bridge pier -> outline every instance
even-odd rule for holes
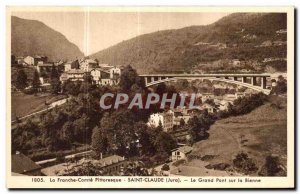
[[[266,81],[267,83],[266,77],[261,77],[261,88],[266,89]]]
[[[146,87],[148,84],[148,77],[144,77]]]
[[[251,83],[252,85],[256,85],[257,84],[256,79],[256,77],[251,77]]]

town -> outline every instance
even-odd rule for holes
[[[190,108],[186,106],[171,106],[161,109],[151,106],[143,118],[138,119],[133,126],[126,125],[129,131],[137,127],[137,129],[125,144],[119,146],[121,139],[110,142],[104,130],[101,122],[108,122],[115,117],[105,119],[106,113],[100,121],[101,128],[95,127],[92,131],[88,132],[92,141],[84,139],[75,138],[76,134],[72,130],[76,130],[72,124],[62,125],[63,130],[62,139],[67,139],[70,143],[63,142],[62,144],[70,144],[73,148],[69,151],[64,152],[58,151],[51,157],[42,156],[36,157],[44,160],[34,161],[23,153],[30,153],[28,148],[24,150],[22,145],[15,147],[12,157],[12,171],[17,174],[32,175],[84,175],[89,172],[95,175],[160,175],[181,174],[180,166],[192,157],[202,157],[191,154],[193,150],[193,143],[208,138],[207,130],[216,120],[227,117],[233,114],[237,115],[242,114],[235,108],[247,103],[251,104],[254,98],[257,104],[249,105],[247,113],[263,103],[264,95],[256,91],[240,86],[224,83],[219,80],[214,82],[200,77],[200,82],[207,87],[205,92],[197,91],[195,102],[198,108]],[[74,100],[89,100],[83,96],[100,90],[113,91],[117,89],[121,91],[132,90],[133,85],[137,87],[137,91],[141,90],[149,92],[144,86],[143,79],[129,66],[118,67],[107,64],[101,64],[95,59],[87,58],[77,59],[73,61],[65,61],[49,62],[47,56],[33,56],[19,57],[12,56],[12,66],[18,69],[17,79],[11,91],[18,92],[22,91],[26,94],[35,94],[49,91],[57,95],[68,95],[53,106],[55,112],[71,103],[79,103]],[[193,82],[199,82],[199,80],[189,81],[185,80],[175,81],[153,87],[157,94],[167,94],[172,91],[177,92],[175,88],[184,85],[187,90]],[[35,114],[23,120],[17,117],[14,124],[13,133],[18,134],[19,128],[25,130],[29,122],[31,126],[36,118],[43,119],[53,111],[47,108],[45,112]],[[282,93],[282,85],[285,81],[284,74],[277,77],[268,79],[264,87],[276,94]],[[153,155],[155,149],[165,156],[155,159],[147,165],[142,155]],[[23,69],[30,69],[34,72],[31,84],[27,84],[27,76]],[[155,141],[164,141],[161,143],[148,145],[151,137],[156,133],[160,134]],[[81,142],[85,144],[91,141],[91,146],[87,146],[83,149],[70,142]],[[191,91],[181,89],[178,96],[191,96]],[[114,125],[118,128],[125,127],[116,121]],[[111,138],[116,138],[119,132],[113,132]],[[76,90],[71,91],[72,87],[76,87],[73,83],[79,84]],[[59,148],[52,148],[48,146],[48,150],[59,150]],[[78,135],[86,135],[86,130]],[[108,147],[109,144],[114,147],[110,150]],[[129,114],[126,111],[119,114]],[[74,138],[67,137],[67,133]],[[65,145],[67,150],[71,146]],[[142,114],[140,109],[137,115]],[[148,129],[153,132],[144,131]],[[255,80],[255,83],[262,80]],[[112,130],[116,130],[113,126]]]

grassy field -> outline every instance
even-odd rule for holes
[[[63,95],[52,95],[48,93],[40,93],[35,96],[36,95],[29,95],[19,92],[14,92],[11,94],[12,110],[11,114],[12,118],[12,121],[16,119],[16,116],[20,118],[27,115],[44,109],[48,107],[47,106],[44,102],[51,103],[61,99],[65,98],[65,96]]]
[[[279,156],[282,164],[286,167],[287,147],[287,118],[286,99],[282,98],[270,97],[270,102],[269,102],[246,115],[233,117],[217,121],[214,125],[212,125],[209,131],[210,135],[208,139],[194,144],[194,149],[192,154],[201,156],[202,157],[206,155],[214,155],[207,162],[210,164],[226,163],[232,165],[232,161],[236,154],[242,151],[248,153],[249,157],[253,158],[259,168],[264,164],[266,155],[273,154]],[[186,165],[203,168],[203,160],[192,160]],[[279,108],[271,104],[278,100],[282,106]]]

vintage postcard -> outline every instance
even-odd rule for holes
[[[7,86],[6,90],[7,100],[7,188],[113,188],[128,188],[133,189],[150,188],[172,189],[213,188],[295,188],[294,137],[294,7],[61,7],[33,7],[7,7]]]

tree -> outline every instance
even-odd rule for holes
[[[61,90],[61,83],[59,79],[59,74],[57,70],[53,64],[52,68],[51,75],[50,79],[51,77],[51,85],[52,93],[54,94],[58,94]]]
[[[165,132],[160,132],[157,136],[156,140],[155,141],[155,146],[157,151],[162,154],[164,153],[168,154],[172,149],[176,148],[177,144],[177,143],[170,134],[169,134]]]
[[[27,81],[27,76],[23,69],[20,69],[18,72],[16,82],[16,88],[22,90],[26,88],[28,86]]]
[[[65,81],[62,85],[62,90],[63,92],[68,94],[70,95],[77,96],[80,92],[81,85],[81,81],[77,81],[75,82],[69,80]]]
[[[62,130],[62,136],[61,138],[62,140],[70,143],[73,142],[74,138],[73,130],[73,126],[72,122],[68,121],[63,125]]]
[[[127,66],[126,66],[122,72],[120,79],[120,86],[124,91],[128,91],[134,84],[136,84],[140,87],[143,87],[142,84],[143,83],[138,76],[138,75],[135,69],[134,69],[129,65]]]
[[[41,85],[41,83],[39,78],[39,74],[36,69],[33,76],[32,85],[32,87],[35,92],[37,92]]]
[[[15,65],[16,63],[16,59],[15,55],[11,55],[11,65]]]
[[[99,157],[100,153],[105,154],[109,152],[109,142],[107,136],[106,136],[104,131],[100,128],[99,127],[95,127],[93,130],[92,139],[92,147],[94,151],[98,154]]]
[[[275,92],[277,94],[282,94],[287,92],[287,80],[283,78],[284,77],[280,75],[278,78],[277,85],[276,85],[274,89],[273,87],[273,92]]]
[[[134,124],[134,131],[138,134],[139,140],[140,145],[141,143],[141,148],[142,154],[149,155],[149,154],[151,155],[155,153],[155,148],[153,142],[154,142],[153,139],[154,138],[156,134],[154,131],[155,130],[149,130],[147,125],[143,122],[141,121]]]
[[[260,172],[259,173],[260,176],[275,176],[281,171],[279,157],[277,156],[270,156],[272,155],[268,156],[267,155],[264,166],[262,167]]]
[[[185,125],[185,121],[182,117],[180,120],[180,126],[184,126]]]

